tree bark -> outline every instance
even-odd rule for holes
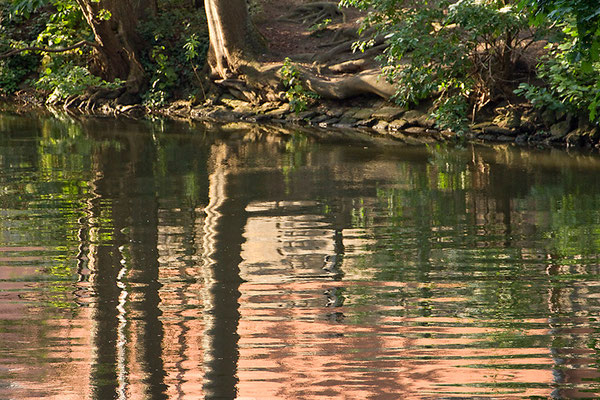
[[[252,25],[248,12],[246,0],[205,0],[205,8],[209,30],[210,46],[208,60],[212,77],[226,79],[237,75],[239,65],[242,60],[250,58],[253,51],[257,46],[257,34]]]
[[[98,1],[90,0],[76,0],[93,32],[98,46],[100,72],[104,79],[111,81],[117,78],[127,81],[127,88],[130,93],[138,93],[144,81],[144,71],[140,61],[139,54],[143,48],[143,44],[136,30],[140,20],[156,12],[156,0],[102,0]],[[107,10],[110,14],[110,18],[106,19],[101,18],[102,14],[106,14]]]

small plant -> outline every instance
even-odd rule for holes
[[[153,47],[151,54],[151,58],[154,62],[153,64],[152,77],[150,83],[150,88],[144,99],[146,104],[151,107],[157,107],[165,104],[169,96],[170,89],[176,85],[178,78],[174,68],[167,55],[165,46],[162,45]]]
[[[101,9],[98,13],[97,17],[100,21],[101,20],[107,21],[111,19],[112,15],[110,11],[106,9]]]
[[[327,18],[320,22],[316,23],[310,27],[308,28],[309,32],[314,33],[320,32],[321,31],[327,28],[332,22],[331,18]]]
[[[187,40],[183,46],[185,53],[186,60],[190,63],[195,77],[201,91],[203,99],[206,99],[206,94],[202,84],[202,80],[198,72],[200,63],[204,61],[204,55],[207,51],[206,42],[201,40],[195,32]],[[193,98],[192,102],[196,102],[198,98],[195,93],[190,93],[190,98]]]
[[[200,49],[203,44],[199,39],[198,34],[194,33],[187,39],[182,48],[185,50],[185,56],[188,62],[194,63],[199,54]]]
[[[300,71],[296,65],[292,63],[290,59],[286,58],[282,67],[279,72],[280,72],[283,85],[286,90],[286,97],[289,101],[290,107],[296,114],[306,110],[308,105],[314,100],[319,98],[318,94],[304,88],[300,78]]]
[[[467,132],[468,120],[466,116],[468,113],[469,105],[463,96],[454,96],[441,100],[438,104],[435,110],[432,114],[436,121],[436,126],[442,129],[448,129],[461,136]]]

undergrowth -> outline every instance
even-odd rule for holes
[[[563,35],[555,36],[547,47],[548,53],[538,64],[536,69],[537,75],[544,83],[539,84],[521,83],[515,93],[522,95],[535,107],[541,110],[548,109],[555,111],[574,114],[596,125],[600,125],[600,62],[597,50],[591,49],[587,56],[581,52],[585,49],[571,19],[558,25]]]
[[[202,84],[198,72],[205,63],[209,44],[206,20],[203,10],[191,8],[188,1],[172,1],[159,4],[161,8],[156,17],[144,22],[139,29],[141,36],[149,44],[150,52],[142,58],[143,65],[149,76],[149,87],[143,98],[144,103],[150,107],[164,106],[171,96],[197,98],[203,96]]]
[[[0,3],[0,54],[9,51],[13,48],[26,45],[36,39],[37,35],[44,29],[45,25],[41,23],[33,24],[26,24],[24,18],[13,15],[10,5],[6,3]],[[0,92],[4,94],[11,94],[22,88],[26,79],[35,75],[41,57],[33,54],[18,54],[12,57],[0,59]]]
[[[195,7],[190,1],[179,0],[159,1],[159,11],[155,17],[140,23],[139,32],[148,45],[148,51],[141,56],[143,65],[149,79],[143,98],[144,103],[151,108],[164,105],[171,96],[198,98],[203,95],[199,71],[205,63],[208,46],[208,37],[204,10]],[[23,48],[32,46],[54,48],[67,47],[83,40],[94,41],[91,30],[85,21],[78,5],[74,0],[13,0],[9,2],[0,2],[0,54],[16,48]],[[10,94],[26,86],[34,86],[44,92],[50,101],[63,100],[73,95],[84,93],[88,88],[115,87],[123,82],[106,82],[94,75],[92,50],[82,47],[65,53],[36,53],[24,52],[0,60],[0,92]],[[110,19],[110,13],[103,12],[97,18]]]
[[[66,100],[70,97],[82,95],[89,89],[105,88],[112,89],[116,89],[125,83],[117,79],[113,82],[107,82],[99,77],[94,75],[85,67],[73,64],[69,62],[59,62],[54,69],[48,67],[35,83],[35,87],[48,93],[47,102],[51,104]]]

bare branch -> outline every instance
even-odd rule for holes
[[[13,55],[27,51],[35,51],[51,53],[59,53],[69,51],[84,46],[91,46],[99,49],[99,45],[93,42],[83,40],[71,46],[63,48],[54,48],[28,47],[19,49],[15,49],[5,53],[0,54],[0,59],[4,59]]]

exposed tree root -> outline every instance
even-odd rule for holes
[[[321,77],[305,72],[303,78],[308,89],[316,93],[323,98],[341,100],[364,94],[374,94],[388,100],[395,94],[396,89],[383,78],[378,70],[368,70],[357,74],[341,77]]]
[[[357,40],[359,37],[357,30],[354,28],[341,28],[343,29],[338,29],[336,30],[332,39],[332,43],[339,44],[340,44],[345,40]]]
[[[339,8],[337,3],[331,2],[315,2],[311,3],[300,5],[293,10],[292,12],[281,18],[282,21],[297,22],[299,21],[304,24],[315,25],[328,19],[332,21],[337,18],[341,18],[345,23],[346,17],[342,9]]]
[[[328,66],[327,68],[328,70],[338,74],[356,73],[368,69],[372,68],[374,63],[370,60],[363,58],[359,58],[361,59],[351,60]]]
[[[315,56],[314,60],[320,63],[326,63],[331,61],[342,55],[346,54],[345,59],[348,60],[363,58],[371,58],[381,53],[387,45],[386,45],[383,38],[376,38],[374,45],[363,52],[358,52],[353,50],[353,46],[356,40],[348,40],[341,43],[326,51]]]
[[[244,81],[240,79],[224,79],[215,81],[214,83],[220,86],[229,90],[232,95],[240,100],[252,103],[254,104],[258,102],[259,98],[252,90],[250,90]]]
[[[377,65],[375,57],[383,52],[388,45],[383,38],[379,37],[375,39],[373,46],[367,49],[363,52],[354,50],[353,46],[356,40],[345,40],[325,51],[317,53],[312,53],[298,54],[292,57],[292,61],[303,63],[313,63],[320,73],[325,70],[333,73],[340,74],[354,73],[370,69],[374,69]]]
[[[66,99],[62,104],[62,108],[66,111],[77,110],[78,112],[89,113],[94,112],[107,105],[109,109],[116,109],[121,106],[121,108],[131,106],[134,102],[129,101],[130,99],[130,95],[124,87],[118,89],[96,88],[91,89],[86,93],[82,95],[73,95]]]
[[[309,68],[298,66],[300,70],[304,88],[317,94],[322,98],[342,100],[361,95],[370,94],[378,96],[388,100],[396,93],[395,88],[382,77],[378,69],[371,69],[360,72],[342,76],[328,76],[320,74]],[[256,103],[263,101],[283,101],[285,89],[282,85],[279,71],[283,64],[277,64],[261,69],[247,64],[240,68],[244,75],[235,80],[231,79],[218,81],[214,83],[225,89],[235,97],[241,100]],[[358,69],[369,64],[368,60],[351,62],[345,65],[341,64],[337,66],[338,72],[347,69]]]
[[[227,91],[236,99],[256,105],[261,103],[286,101],[286,97],[302,96],[312,91],[324,99],[342,100],[361,95],[373,95],[389,100],[396,92],[395,88],[384,79],[374,60],[374,56],[381,53],[386,45],[384,38],[376,37],[373,47],[363,52],[353,52],[353,44],[360,39],[356,29],[347,24],[338,24],[354,15],[351,11],[340,9],[337,1],[318,1],[302,2],[279,21],[323,26],[327,25],[327,29],[320,32],[319,41],[329,41],[331,46],[322,52],[300,55],[290,55],[294,63],[294,76],[302,80],[302,89],[283,87],[280,71],[284,63],[264,64],[243,50],[243,42],[238,46],[240,51],[236,53],[235,67],[230,70],[230,74],[218,74],[222,78],[212,81],[218,88],[217,93]],[[376,33],[370,31],[362,33],[364,38]],[[212,69],[218,62],[209,58]],[[329,19],[333,24],[322,24]],[[219,99],[219,93],[212,98]]]

